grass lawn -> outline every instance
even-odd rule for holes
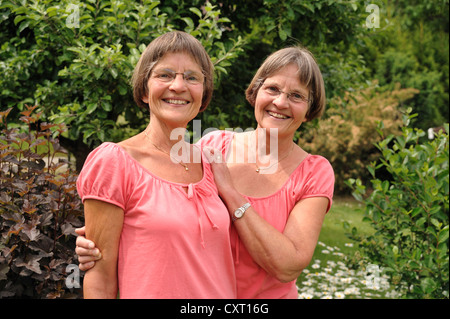
[[[319,241],[329,246],[338,246],[343,254],[352,253],[355,251],[355,247],[349,247],[345,245],[351,243],[351,241],[344,233],[348,230],[344,230],[343,224],[345,221],[349,223],[351,228],[356,227],[358,231],[364,234],[370,234],[373,230],[369,223],[362,221],[364,213],[364,206],[351,197],[347,197],[343,198],[335,198],[333,204],[324,221],[319,239]],[[319,245],[315,252],[320,248],[320,247]]]
[[[379,275],[377,265],[367,265],[371,272],[367,270],[354,270],[347,267],[345,260],[347,256],[352,256],[358,248],[346,235],[342,222],[347,221],[351,227],[356,227],[360,233],[370,234],[373,230],[369,223],[362,221],[364,213],[364,206],[349,196],[345,198],[335,198],[331,209],[325,218],[318,244],[310,264],[303,272],[297,281],[300,299],[341,299],[398,298],[397,294],[391,288],[386,277]]]

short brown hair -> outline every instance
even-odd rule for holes
[[[148,80],[154,67],[163,57],[166,53],[185,53],[190,55],[199,65],[205,78],[203,92],[202,103],[199,111],[204,111],[208,105],[212,97],[214,85],[213,78],[214,67],[210,58],[203,46],[200,42],[190,34],[180,31],[172,31],[159,36],[150,43],[142,54],[134,70],[132,79],[133,95],[135,102],[141,107],[146,108],[147,104],[142,101],[142,98],[148,95]]]
[[[314,57],[311,52],[304,48],[296,46],[282,49],[275,52],[267,58],[258,70],[246,91],[246,98],[253,107],[255,105],[256,97],[259,90],[266,79],[290,64],[297,65],[299,72],[299,81],[309,89],[309,108],[305,118],[310,121],[321,116],[325,109],[326,102],[324,81],[318,65]]]

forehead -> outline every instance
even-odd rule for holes
[[[266,84],[276,85],[285,90],[295,91],[304,90],[307,88],[301,83],[300,78],[299,70],[297,66],[293,64],[290,64],[286,66],[275,72],[264,80],[265,85]]]
[[[191,55],[187,53],[183,52],[177,52],[173,53],[166,53],[158,62],[155,66],[157,68],[166,68],[171,69],[175,71],[184,71],[188,70],[195,71],[201,71],[201,67]]]

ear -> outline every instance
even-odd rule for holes
[[[144,96],[140,99],[146,104],[150,103],[149,102],[148,96]]]

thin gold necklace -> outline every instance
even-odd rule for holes
[[[171,160],[176,162],[185,168],[186,173],[187,172],[189,171],[189,167],[184,163],[180,161],[178,161],[172,158],[172,156],[167,152],[163,150],[152,142],[149,137],[146,130],[144,132],[145,136],[150,143],[159,151],[169,156]]]
[[[294,143],[292,143],[292,147],[290,151],[282,158],[276,162],[271,165],[267,167],[259,167],[255,160],[255,164],[256,170],[254,170],[258,173],[260,173],[261,170],[265,170],[269,169],[275,165],[279,163],[286,158],[291,154],[294,148]],[[255,144],[256,142],[256,134],[254,134],[255,138]],[[255,145],[255,152],[257,152],[257,148]],[[256,161],[256,157],[255,155],[255,159]]]

